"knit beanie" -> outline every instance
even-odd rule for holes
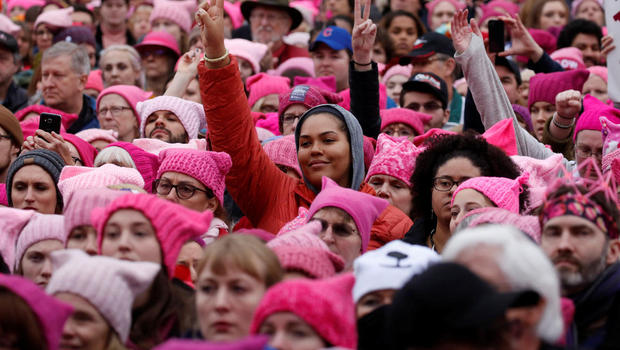
[[[29,114],[33,113],[37,114],[46,113],[58,114],[61,115],[61,132],[63,131],[62,128],[68,129],[74,121],[78,119],[78,115],[76,114],[65,113],[65,112],[43,105],[32,105],[19,110],[15,113],[15,117],[21,122],[23,122],[23,119]],[[37,117],[36,122],[36,126],[34,130],[38,129],[38,123],[39,119]],[[27,136],[33,135],[35,133],[33,132]]]
[[[26,152],[17,157],[8,169],[6,181],[7,187],[7,197],[9,206],[14,206],[11,197],[13,177],[18,170],[27,165],[38,165],[50,175],[56,187],[57,195],[57,205],[62,208],[62,196],[58,190],[57,185],[61,171],[65,164],[63,160],[58,153],[44,149],[34,149]]]
[[[515,155],[510,157],[513,161],[520,169],[522,174],[526,172],[530,175],[527,182],[528,188],[528,210],[536,208],[542,205],[545,198],[545,194],[548,184],[552,183],[558,176],[562,164],[563,156],[560,154],[554,154],[551,156],[542,160],[524,156]]]
[[[15,24],[10,18],[3,14],[0,14],[0,31],[1,31],[12,36],[18,36],[21,29],[21,27]]]
[[[353,302],[358,303],[363,296],[374,291],[385,290],[398,290],[413,276],[422,272],[430,265],[441,260],[440,256],[432,250],[424,246],[414,245],[406,243],[400,240],[394,240],[376,250],[370,251],[355,259],[354,264],[355,284],[353,288]]]
[[[163,264],[167,269],[168,277],[173,278],[177,258],[183,244],[187,241],[198,237],[207,231],[214,214],[208,210],[201,213],[184,207],[180,205],[150,194],[135,194],[131,193],[117,198],[105,208],[95,208],[91,214],[91,219],[98,232],[98,249],[101,254],[104,227],[112,214],[121,209],[131,209],[141,212],[152,225],[163,253]]]
[[[120,141],[108,145],[107,147],[118,147],[123,149],[128,152],[144,181],[144,188],[148,193],[152,192],[152,182],[154,181],[159,165],[157,156],[140,148],[131,143]]]
[[[308,57],[292,57],[280,64],[277,68],[273,70],[269,70],[268,73],[272,75],[282,76],[291,71],[300,71],[310,77],[315,77],[315,70],[314,63],[312,59]],[[296,79],[302,76],[296,76],[295,79]],[[298,85],[296,82],[292,85]]]
[[[260,62],[265,55],[268,49],[267,45],[260,43],[254,42],[244,39],[224,39],[225,46],[228,50],[230,54],[247,61],[252,65],[253,69],[253,74],[257,74],[261,71]]]
[[[139,187],[144,187],[144,181],[138,170],[131,168],[121,167],[114,164],[105,164],[100,167],[95,168],[76,166],[68,166],[64,167],[59,178],[58,187],[64,199],[71,197],[74,193],[89,189],[101,189],[111,185],[126,184],[130,184]]]
[[[370,238],[371,227],[377,218],[388,206],[389,202],[383,199],[364,193],[341,187],[328,177],[322,177],[322,190],[318,194],[310,206],[308,216],[310,221],[315,214],[321,209],[328,207],[333,207],[341,209],[353,218],[362,240],[361,252],[365,252],[367,248]]]
[[[67,133],[62,133],[61,135],[65,141],[71,143],[77,150],[79,154],[80,158],[85,166],[90,167],[94,166],[94,160],[97,154],[97,150],[89,143],[85,141],[79,137],[75,135]]]
[[[432,119],[432,116],[427,114],[422,113],[406,108],[392,108],[390,109],[384,109],[380,111],[381,121],[381,130],[382,130],[389,125],[396,123],[402,123],[411,127],[418,136],[425,132],[424,125]]]
[[[35,213],[33,210],[25,210],[0,206],[0,253],[4,261],[12,272],[15,265],[15,247],[17,239],[22,230]]]
[[[16,242],[15,255],[14,271],[21,265],[21,261],[27,249],[31,246],[39,242],[46,240],[55,240],[59,241],[64,245],[66,239],[64,231],[64,219],[62,215],[56,215],[35,213],[24,227],[18,237]]]
[[[13,8],[17,6],[24,8],[24,10],[27,10],[31,7],[36,6],[44,6],[46,1],[42,0],[11,0],[7,2],[7,13],[10,14]]]
[[[230,157],[226,152],[216,152],[181,149],[167,149],[159,154],[159,161],[160,165],[157,174],[159,180],[165,172],[178,172],[189,176],[197,180],[212,191],[223,207],[224,203],[225,177],[233,164]]]
[[[517,104],[512,104],[513,111],[517,114],[521,116],[526,124],[527,128],[528,131],[532,131],[534,130],[531,118],[531,116],[528,109],[525,107],[521,105]]]
[[[71,7],[66,7],[68,8],[50,10],[42,13],[37,17],[34,24],[32,27],[35,31],[39,24],[46,24],[52,27],[59,28],[66,28],[71,27],[73,23],[71,17],[74,9]]]
[[[261,143],[276,136],[273,132],[265,128],[261,127],[255,127],[258,139]]]
[[[270,288],[263,297],[255,312],[250,329],[250,334],[257,334],[262,324],[270,315],[281,312],[292,312],[303,320],[324,340],[332,346],[352,349],[356,349],[357,337],[355,326],[355,309],[351,293],[352,288],[355,281],[352,274],[348,273],[325,279],[314,280],[306,279],[295,279],[284,281]]]
[[[560,64],[564,70],[587,69],[583,60],[583,55],[581,51],[575,47],[567,47],[565,48],[559,49],[553,52],[550,56],[552,59]]]
[[[91,213],[94,208],[104,208],[108,205],[115,199],[127,193],[126,192],[114,190],[107,188],[92,188],[73,192],[66,198],[64,212],[63,210],[65,237],[68,239],[72,230],[77,227],[82,226],[94,226],[91,219]]]
[[[563,91],[573,89],[578,91],[582,91],[583,86],[589,75],[589,70],[581,69],[567,71],[550,73],[540,73],[535,75],[531,78],[529,83],[528,110],[531,110],[531,107],[535,102],[542,101],[555,105],[555,101],[556,95]]]
[[[337,91],[337,87],[336,80],[335,76],[323,76],[319,77],[305,76],[295,76],[293,86],[302,85],[307,85],[311,86],[334,93],[338,92]]]
[[[576,142],[576,139],[579,132],[583,130],[587,130],[602,131],[602,127],[599,118],[601,117],[605,117],[609,120],[617,124],[620,123],[620,110],[614,108],[602,102],[596,98],[590,95],[586,95],[583,100],[583,112],[579,117],[576,123],[573,141]]]
[[[100,102],[103,97],[109,94],[116,94],[124,98],[131,108],[139,124],[141,121],[140,114],[135,106],[140,102],[148,100],[153,94],[153,93],[149,91],[145,91],[138,87],[131,85],[114,85],[103,90],[98,96],[96,101],[97,109],[99,111]]]
[[[462,183],[455,191],[452,197],[451,206],[454,205],[454,199],[459,192],[465,189],[472,189],[484,195],[496,206],[510,211],[517,214],[520,212],[519,203],[519,195],[523,190],[523,185],[526,184],[530,174],[524,173],[516,179],[512,179],[501,177],[477,177],[469,179]]]
[[[46,292],[51,295],[65,292],[80,296],[94,306],[118,335],[122,343],[127,342],[131,325],[132,306],[135,298],[149,288],[160,269],[159,265],[149,262],[131,262],[103,256],[90,256],[81,250],[71,249],[52,252],[51,257],[54,273],[46,288]]]
[[[271,76],[265,73],[258,73],[247,78],[246,83],[247,90],[249,91],[248,102],[250,109],[261,98],[271,94],[277,94],[279,95],[287,92],[290,88],[290,81],[287,77]]]
[[[149,20],[150,25],[152,26],[155,20],[161,18],[166,19],[178,25],[183,32],[188,33],[191,31],[192,19],[188,11],[184,8],[175,3],[177,1],[156,1],[150,15]]]
[[[22,146],[20,145],[24,142],[24,138],[18,119],[14,116],[12,112],[5,107],[0,105],[0,125],[4,130],[12,139],[11,141],[16,145]]]
[[[605,11],[603,9],[603,1],[601,0],[573,0],[571,4],[571,17],[574,18],[576,17],[577,13],[578,10],[581,4],[585,1],[591,1],[596,3],[601,7],[601,11]]]
[[[317,279],[321,279],[333,276],[337,273],[341,272],[344,267],[344,260],[339,256],[331,252],[329,248],[318,236],[321,230],[321,224],[317,221],[312,221],[297,229],[278,236],[268,242],[267,246],[273,250],[278,257],[284,270],[289,271],[300,271],[313,278]]]
[[[501,208],[490,207],[481,208],[475,209],[465,214],[461,222],[469,221],[466,228],[471,228],[485,224],[492,224],[509,225],[515,227],[527,235],[537,243],[540,243],[541,235],[541,231],[540,222],[538,216],[526,215],[520,215]],[[457,226],[457,230],[464,229],[464,227]]]
[[[206,150],[207,150],[207,143],[206,139],[194,139],[185,144],[177,143],[169,143],[156,139],[139,138],[141,139],[134,139],[132,144],[143,150],[156,156],[161,152],[166,149],[176,148],[179,149]]]
[[[432,0],[425,5],[428,10],[428,17],[432,16],[434,9],[439,3],[443,2],[447,2],[453,5],[454,6],[456,11],[461,10],[465,8],[465,3],[457,0]]]
[[[604,116],[600,116],[600,122],[602,126],[603,144],[603,148],[602,171],[605,172],[612,170],[612,163],[620,158],[620,122],[614,122]],[[618,177],[616,177],[616,178],[618,182]]]
[[[396,64],[388,69],[384,74],[382,80],[381,78],[381,83],[385,85],[387,85],[388,81],[394,76],[396,75],[400,75],[404,76],[408,79],[412,74],[412,67],[411,65],[403,66]]]
[[[224,11],[226,15],[230,18],[232,25],[233,29],[236,29],[242,26],[244,22],[244,19],[240,9],[240,3],[233,3],[228,1],[224,1]]]
[[[73,307],[65,303],[59,301],[45,293],[40,287],[29,280],[18,276],[0,274],[0,285],[21,298],[28,305],[39,321],[41,330],[46,340],[47,349],[52,350],[58,350],[65,323],[73,312]]]
[[[86,129],[79,132],[74,135],[89,143],[99,140],[106,141],[110,143],[118,142],[117,138],[118,134],[115,130],[109,130],[94,128],[90,129]]]
[[[278,111],[280,131],[282,131],[283,115],[290,106],[296,104],[300,104],[309,109],[316,106],[329,103],[334,104],[338,103],[342,101],[342,97],[335,93],[312,86],[308,85],[296,85],[288,91],[280,95],[279,100],[279,109]]]
[[[140,136],[146,137],[144,133],[147,118],[153,113],[159,111],[169,111],[175,114],[184,127],[189,139],[196,139],[200,129],[205,127],[205,113],[202,105],[195,102],[172,96],[159,96],[152,99],[143,101],[137,103],[136,108],[140,116],[141,121],[140,126]]]
[[[417,156],[425,149],[417,147],[411,142],[404,138],[396,139],[382,132],[378,137],[377,148],[367,173],[365,181],[368,182],[371,177],[378,174],[391,176],[403,182],[410,187],[412,186],[410,179],[415,168],[415,163]]]
[[[277,165],[281,165],[286,166],[295,170],[301,179],[302,174],[297,157],[297,154],[294,135],[287,135],[269,142],[263,145],[263,148],[269,158]]]
[[[590,73],[595,75],[603,79],[606,84],[608,83],[608,72],[607,67],[603,66],[592,66],[587,68]]]
[[[190,339],[180,339],[172,338],[153,348],[153,350],[258,350],[271,349],[268,345],[269,337],[262,335],[257,336],[249,336],[242,338],[244,339],[230,342],[213,342]],[[228,1],[223,2],[228,4]]]
[[[95,37],[93,33],[89,27],[81,26],[71,26],[65,29],[64,29],[57,35],[53,38],[53,42],[56,43],[62,41],[70,42],[76,44],[76,45],[85,44],[92,46],[94,49],[96,46]],[[94,70],[90,72],[97,72],[100,81],[101,79],[101,70]],[[90,79],[90,74],[89,75],[89,81]],[[99,92],[102,88],[98,90]]]

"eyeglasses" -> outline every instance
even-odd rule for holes
[[[296,121],[294,120],[299,120],[303,114],[296,115],[294,114],[284,114],[283,117],[283,124],[292,124]]]
[[[443,108],[443,106],[442,105],[438,103],[433,101],[430,101],[423,104],[417,103],[411,103],[406,106],[406,108],[416,111],[420,111],[421,107],[422,108],[426,111],[432,112]]]
[[[576,150],[576,155],[581,158],[587,158],[591,157],[595,158],[600,161],[601,160],[602,160],[602,151],[596,152],[588,148],[581,147],[577,147]]]
[[[174,185],[168,181],[159,179],[154,182],[155,191],[160,195],[165,196],[169,194],[174,187],[176,194],[179,199],[188,199],[194,196],[196,191],[204,192],[209,199],[213,197],[209,191],[203,190],[189,184],[181,183]]]
[[[142,51],[141,54],[142,58],[146,58],[153,55],[158,56],[164,56],[162,55],[166,54],[166,50],[162,48],[154,48],[152,49],[147,49]]]
[[[118,106],[112,106],[114,107],[107,108],[103,108],[98,111],[98,117],[104,117],[108,112],[109,111],[111,113],[113,117],[117,117],[123,110],[131,110],[131,108],[130,107]]]
[[[73,162],[74,160],[74,165],[79,166],[83,166],[85,165],[83,161],[79,158],[77,157],[73,157],[72,155]]]
[[[448,177],[438,177],[433,179],[433,188],[438,191],[443,192],[447,192],[451,190],[456,186],[457,187],[464,182],[470,178],[464,178],[459,181],[454,181],[452,178]]]

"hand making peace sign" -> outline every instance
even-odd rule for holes
[[[200,5],[195,17],[197,23],[201,30],[201,37],[205,50],[205,57],[209,59],[215,59],[225,56],[226,50],[224,43],[224,15],[223,4],[224,0],[208,0]],[[217,68],[227,65],[230,61],[230,57],[226,57],[216,62],[206,62],[208,68]]]
[[[370,65],[366,65],[372,61],[372,51],[374,44],[377,31],[377,26],[369,19],[371,0],[360,0],[355,0],[354,15],[354,26],[352,32],[353,61],[361,65],[360,67],[356,66],[356,69],[363,67],[370,69]],[[362,15],[362,1],[363,1],[364,12]]]

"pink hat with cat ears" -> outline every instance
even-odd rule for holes
[[[603,116],[600,117],[600,122],[602,126],[603,144],[602,172],[606,172],[613,170],[617,183],[620,179],[620,157],[620,123],[615,123]],[[614,163],[618,164],[614,168]]]
[[[523,186],[527,181],[529,177],[529,173],[524,173],[516,179],[512,179],[500,177],[478,177],[472,178],[462,183],[455,191],[452,197],[451,206],[454,204],[454,200],[458,193],[465,189],[472,189],[477,191],[484,195],[496,206],[518,214],[520,212],[519,197],[520,193],[523,192]]]
[[[410,179],[415,168],[415,161],[417,157],[425,149],[416,146],[405,138],[396,139],[382,132],[378,138],[376,151],[369,167],[365,181],[369,181],[372,176],[379,174],[392,176],[402,181],[410,187],[412,186]]]

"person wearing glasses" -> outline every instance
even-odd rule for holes
[[[436,128],[441,129],[448,123],[450,116],[450,110],[448,106],[448,89],[445,81],[434,73],[428,72],[414,74],[407,82],[406,81],[403,85],[400,97],[400,105],[404,108],[432,116],[431,120],[425,123],[425,130]]]
[[[173,35],[163,31],[155,31],[147,34],[140,44],[136,45],[135,48],[140,54],[142,61],[142,66],[145,76],[145,91],[152,91],[156,97],[164,94],[167,82],[171,79],[174,73],[175,64],[181,53],[177,41]]]
[[[152,94],[132,85],[115,85],[103,90],[99,95],[97,99],[97,118],[102,129],[117,131],[118,135],[117,138],[119,141],[130,142],[139,137],[140,116],[136,108],[137,103],[148,99]]]

